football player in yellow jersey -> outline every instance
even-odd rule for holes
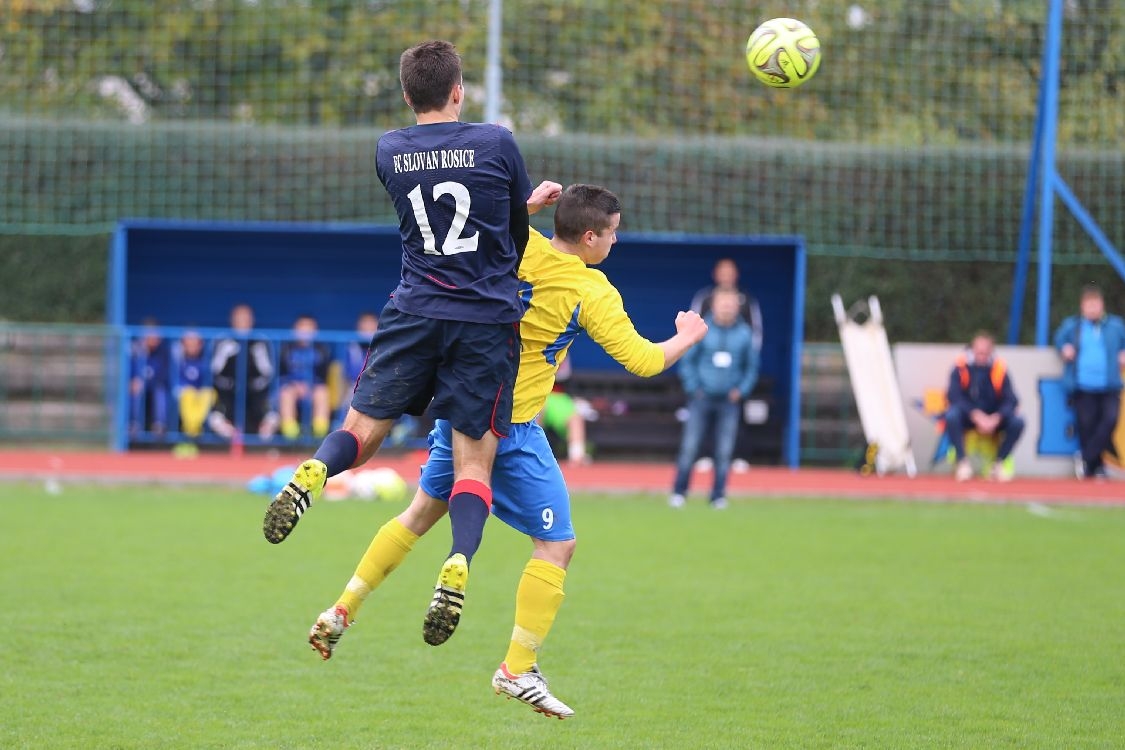
[[[492,678],[494,691],[523,701],[539,712],[563,719],[575,712],[551,694],[537,666],[537,653],[547,635],[564,598],[563,583],[576,543],[570,516],[569,496],[559,465],[536,418],[552,388],[557,370],[578,332],[584,331],[627,369],[640,376],[653,376],[666,370],[703,337],[708,327],[695,312],[679,312],[675,319],[676,335],[657,344],[639,335],[625,311],[620,294],[602,272],[588,267],[604,261],[615,242],[622,208],[617,197],[606,188],[589,185],[571,185],[558,197],[554,219],[555,233],[551,240],[532,230],[519,270],[521,299],[527,308],[521,321],[522,351],[515,391],[511,433],[500,444],[492,472],[493,514],[506,524],[530,536],[534,549],[517,588],[515,623],[507,655]],[[430,436],[430,451],[415,498],[406,510],[379,530],[337,603],[320,615],[310,632],[309,643],[327,660],[365,599],[404,558],[418,538],[446,514],[454,474],[450,424],[439,419]],[[529,203],[558,191],[558,183],[543,183],[531,196]]]

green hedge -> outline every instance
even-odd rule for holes
[[[960,340],[980,326],[1005,331],[1027,163],[1027,148],[975,146],[907,149],[745,138],[640,139],[598,136],[520,137],[532,179],[602,183],[617,191],[624,201],[623,230],[634,232],[804,235],[810,253],[808,337],[813,340],[835,339],[827,299],[834,290],[850,299],[879,294],[895,340]],[[181,125],[152,125],[127,129],[111,124],[8,120],[0,141],[5,177],[0,193],[0,271],[8,282],[0,301],[0,317],[21,320],[96,322],[103,317],[108,234],[120,216],[226,220],[393,221],[393,214],[372,167],[376,131]],[[1125,203],[1118,198],[1125,179],[1125,153],[1074,151],[1061,155],[1060,170],[1111,239],[1125,237]],[[1097,279],[1109,285],[1111,305],[1122,286],[1074,220],[1060,207],[1055,234],[1055,319],[1071,309],[1074,291],[1085,280]],[[1029,338],[1035,299],[1028,297],[1025,334]]]

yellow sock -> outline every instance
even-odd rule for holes
[[[419,537],[404,526],[397,518],[393,518],[381,527],[372,541],[357,567],[356,571],[338,600],[336,604],[347,609],[349,621],[353,620],[366,597],[400,564]]]
[[[289,439],[296,439],[300,434],[300,425],[298,421],[294,419],[283,419],[280,428],[283,436]]]
[[[549,632],[565,596],[563,589],[566,573],[564,569],[543,560],[534,558],[529,561],[524,570],[517,589],[514,630],[505,661],[508,671],[513,674],[527,673],[536,662],[538,652]]]
[[[314,417],[312,421],[312,429],[314,437],[322,437],[327,435],[330,423],[328,418],[324,417]]]

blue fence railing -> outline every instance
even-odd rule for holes
[[[355,380],[364,365],[369,338],[353,332],[324,331],[302,338],[290,330],[257,329],[250,331],[216,328],[161,326],[123,326],[113,361],[106,368],[116,374],[111,444],[119,450],[142,445],[199,445],[231,443],[248,446],[280,446],[313,445],[343,422]],[[404,418],[388,438],[387,445],[414,445],[422,443],[416,419]]]

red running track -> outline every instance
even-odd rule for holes
[[[728,497],[775,497],[868,499],[885,498],[932,501],[1003,503],[1008,502],[1112,506],[1125,504],[1125,482],[1105,481],[1083,482],[1073,479],[1017,479],[1007,484],[981,480],[960,483],[941,475],[867,477],[845,470],[753,467],[746,473],[732,473],[728,485]],[[116,453],[84,451],[0,450],[0,478],[10,480],[48,480],[109,483],[215,484],[242,486],[256,475],[269,474],[281,466],[294,465],[305,456],[203,454],[193,459],[177,459],[169,453],[153,452]],[[672,464],[603,462],[563,468],[571,490],[668,495],[673,477]],[[424,452],[377,456],[367,466],[389,466],[410,481],[416,480]],[[710,472],[695,474],[692,489],[703,494],[710,487]]]

